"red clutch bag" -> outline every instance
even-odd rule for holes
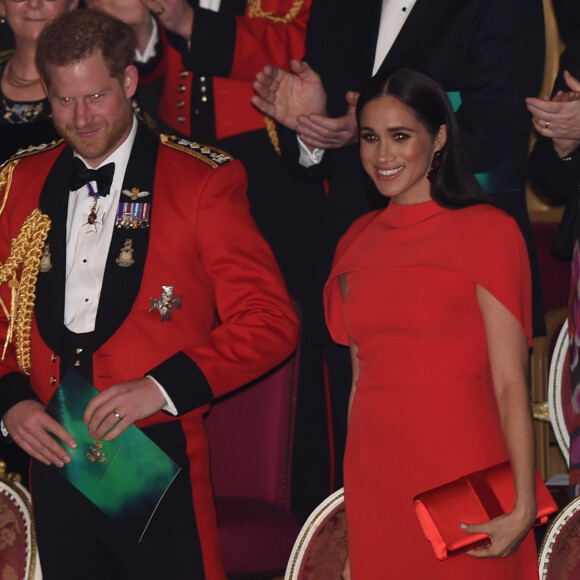
[[[515,504],[515,492],[513,478],[509,460],[490,468],[472,473],[446,484],[418,495],[414,499],[415,510],[425,535],[431,544],[438,559],[443,560],[475,548],[489,544],[489,538],[483,534],[468,534],[460,528],[460,523],[479,523],[490,520],[502,514],[511,512]],[[538,512],[534,526],[547,522],[549,515],[558,510],[555,502],[540,476],[536,470],[536,493]]]

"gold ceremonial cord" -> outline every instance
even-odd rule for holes
[[[261,0],[247,0],[247,4],[249,8],[249,14],[250,18],[264,18],[274,23],[280,23],[287,24],[293,21],[299,14],[303,7],[305,0],[294,0],[290,9],[285,15],[281,16],[276,15],[272,12],[262,10]],[[281,151],[275,122],[271,117],[266,115],[265,118],[266,129],[271,142],[278,155],[281,155]]]
[[[15,336],[16,362],[23,373],[30,375],[30,332],[34,307],[35,291],[40,262],[48,232],[50,228],[51,222],[49,217],[41,213],[39,209],[35,209],[24,221],[16,238],[12,239],[10,243],[10,253],[6,262],[0,266],[0,285],[7,283],[11,291],[11,302],[9,312],[3,301],[1,305],[4,311],[8,316],[9,323],[2,358],[3,360],[8,345]],[[18,162],[17,160],[5,166],[0,175],[0,186],[5,192],[0,209],[0,217],[3,212],[9,195],[12,178],[12,173]],[[20,280],[16,277],[20,269]]]
[[[277,16],[272,12],[263,10],[261,4],[261,0],[247,0],[247,4],[249,8],[249,16],[252,18],[265,18],[275,23],[282,23],[286,24],[294,20],[300,12],[304,4],[305,0],[294,0],[291,9],[283,16]]]

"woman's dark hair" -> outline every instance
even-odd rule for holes
[[[431,186],[431,196],[441,207],[458,208],[481,203],[490,203],[490,200],[477,181],[470,167],[460,142],[458,125],[447,95],[437,82],[427,75],[413,69],[403,68],[389,74],[380,73],[371,79],[362,92],[357,103],[356,115],[359,122],[362,111],[366,104],[380,96],[392,96],[411,109],[417,118],[434,137],[444,123],[447,127],[447,140],[441,151],[439,170]]]

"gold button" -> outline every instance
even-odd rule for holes
[[[185,106],[185,102],[182,100],[181,100],[177,102],[177,107],[179,108],[183,108]]]
[[[189,75],[189,71],[185,70],[181,70],[179,74],[180,78],[185,78]]]
[[[81,362],[80,360],[76,360],[74,364],[75,367],[79,367],[81,366]]]
[[[178,116],[177,121],[180,123],[184,123],[185,121],[185,117],[183,116]]]
[[[52,385],[56,384],[56,377],[52,376],[50,379],[50,384]]]
[[[200,79],[200,80],[203,84],[204,82],[205,84],[206,78],[205,76],[201,76]]]
[[[207,96],[203,95],[205,96],[202,96],[201,101],[203,102],[207,102],[208,100]]]
[[[182,93],[186,91],[186,86],[182,85],[179,85],[177,90],[178,90],[179,93]]]
[[[77,354],[81,354],[83,352],[83,348],[79,347],[78,348],[77,347],[75,351],[76,353]]]
[[[51,362],[56,362],[57,358],[57,356],[54,352],[51,356]]]

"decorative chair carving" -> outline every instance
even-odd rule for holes
[[[568,504],[557,516],[551,525],[543,541],[539,555],[539,580],[577,580],[580,576],[580,497],[577,497]]]
[[[342,487],[324,500],[312,513],[304,524],[294,545],[286,571],[285,580],[336,580],[340,578],[348,552],[348,538],[344,505],[344,493]]]
[[[548,406],[549,418],[557,441],[568,466],[570,462],[570,434],[574,413],[572,407],[572,391],[569,352],[568,324],[565,320],[558,336],[551,361],[548,382]]]
[[[0,461],[0,580],[41,580],[42,576],[38,555],[30,495],[26,488],[20,482],[20,476],[6,473],[6,465],[4,461]]]

